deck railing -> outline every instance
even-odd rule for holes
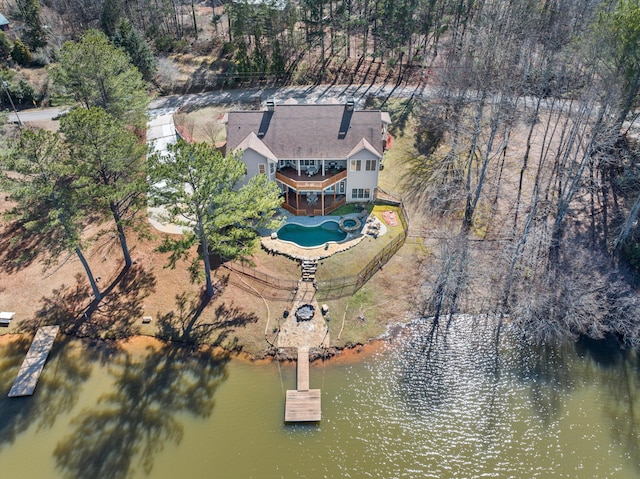
[[[303,208],[304,209],[298,209],[286,203],[282,203],[282,208],[283,208],[289,212],[297,216],[304,216],[307,214],[307,210]]]
[[[307,180],[295,180],[287,176],[280,172],[276,172],[276,180],[277,180],[299,191],[303,190],[308,191],[321,191],[338,182],[346,178],[347,176],[347,170],[344,170],[324,180],[319,181]]]
[[[331,213],[337,209],[345,204],[346,204],[346,197],[337,200],[333,203],[330,205],[326,205],[324,211],[324,215],[327,215]]]

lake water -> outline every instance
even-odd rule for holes
[[[527,346],[505,333],[497,346],[492,328],[465,320],[434,330],[429,322],[418,322],[383,347],[355,362],[335,361],[311,365],[311,388],[322,388],[323,418],[319,425],[283,425],[285,389],[295,388],[295,366],[272,363],[252,364],[237,360],[212,359],[210,355],[168,345],[144,352],[126,353],[59,337],[33,398],[5,398],[29,344],[25,342],[0,345],[0,472],[3,478],[57,477],[88,478],[409,478],[511,478],[548,477],[635,478],[640,474],[640,368],[636,357],[626,355],[610,345],[580,344],[576,346],[537,348]]]

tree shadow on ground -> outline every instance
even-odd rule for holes
[[[140,466],[146,475],[151,472],[155,455],[163,449],[165,442],[180,443],[183,433],[183,427],[177,417],[186,413],[199,418],[209,417],[215,405],[214,397],[218,386],[226,380],[228,355],[214,357],[210,351],[168,344],[160,347],[149,347],[142,359],[123,352],[111,361],[110,373],[115,377],[115,384],[109,392],[100,397],[96,406],[80,413],[72,422],[73,432],[58,443],[54,452],[57,467],[68,478],[97,477],[107,479],[133,477]]]
[[[97,352],[87,356],[83,349],[69,344],[68,337],[58,336],[50,352],[45,369],[40,377],[38,385],[33,396],[12,398],[6,396],[19,370],[32,338],[24,336],[3,346],[0,356],[0,448],[13,443],[18,436],[35,424],[38,431],[52,427],[59,415],[67,413],[74,407],[78,399],[82,384],[88,379],[91,369],[89,362]]]
[[[176,309],[158,318],[159,336],[168,340],[199,344],[207,343],[216,346],[222,345],[235,329],[258,321],[258,317],[252,313],[246,313],[232,302],[229,304],[222,302],[216,305],[210,313],[203,315],[204,310],[208,305],[210,300],[203,291],[199,297],[191,296],[186,293],[176,294]]]
[[[18,222],[12,222],[2,226],[0,233],[0,271],[7,273],[13,273],[29,266],[38,258],[39,252],[39,246],[42,241],[42,236],[40,232],[36,233],[28,231]]]
[[[102,300],[91,305],[87,312],[88,319],[82,323],[83,334],[94,337],[104,334],[110,339],[124,338],[139,333],[136,323],[142,318],[144,311],[144,299],[154,292],[156,287],[156,280],[154,275],[146,271],[140,265],[132,265],[131,267],[123,269],[115,280],[104,290]]]
[[[105,337],[111,339],[127,337],[135,334],[139,331],[135,323],[143,316],[143,301],[155,290],[156,282],[154,275],[146,271],[141,267],[135,265],[122,271],[118,276],[106,289],[102,300],[92,302],[87,308],[87,304],[91,299],[89,287],[81,274],[76,275],[75,284],[71,286],[63,285],[53,291],[50,296],[41,298],[42,306],[33,317],[20,321],[18,328],[18,332],[31,332],[44,325],[60,325],[63,333],[80,337]]]

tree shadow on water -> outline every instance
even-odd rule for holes
[[[124,353],[114,358],[109,372],[115,377],[115,384],[109,392],[100,397],[96,406],[81,413],[72,420],[73,432],[58,443],[54,452],[57,466],[67,478],[97,477],[107,479],[132,477],[140,467],[147,474],[151,472],[155,455],[161,451],[167,441],[179,444],[183,435],[183,427],[176,416],[188,413],[196,417],[205,418],[211,414],[215,403],[214,398],[217,387],[228,377],[226,367],[228,356],[214,356],[208,351],[169,344],[160,348],[150,347],[141,359]]]
[[[58,416],[72,410],[78,399],[82,384],[88,379],[91,369],[87,356],[80,353],[81,349],[72,347],[64,337],[59,336],[51,349],[48,359],[33,396],[13,398],[8,398],[7,395],[25,357],[31,338],[23,337],[3,346],[0,357],[0,449],[14,442],[17,436],[35,424],[38,430],[52,428]]]
[[[625,452],[625,456],[629,459],[627,463],[632,464],[636,473],[640,473],[640,414],[636,411],[640,410],[640,359],[636,353],[619,348],[611,348],[611,344],[605,344],[605,349],[608,345],[610,354],[606,354],[603,362],[602,351],[591,357],[598,362],[598,367],[601,368],[600,379],[603,389],[608,391],[607,398],[603,403],[604,416],[609,421],[608,425],[612,440]]]
[[[573,354],[573,344],[565,342],[550,342],[538,344],[522,338],[515,342],[516,369],[514,373],[519,380],[529,386],[529,398],[533,409],[544,424],[548,425],[558,418],[564,407],[567,394],[576,387],[576,376],[575,365],[571,360]]]

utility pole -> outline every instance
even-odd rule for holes
[[[8,84],[1,78],[0,77],[0,82],[1,82],[7,96],[15,114],[18,122],[20,129],[23,125],[19,117],[18,113],[11,96],[8,89]]]

